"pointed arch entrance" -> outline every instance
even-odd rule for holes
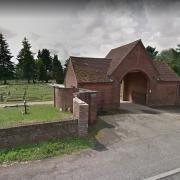
[[[149,84],[149,79],[147,75],[143,72],[138,70],[134,70],[134,71],[129,72],[125,75],[121,81],[120,87],[121,85],[120,92],[120,100],[124,101],[128,101],[134,103],[141,104],[145,105],[148,104],[148,100]]]

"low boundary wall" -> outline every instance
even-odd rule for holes
[[[5,128],[0,129],[0,149],[4,148],[11,147],[22,144],[28,144],[35,143],[46,140],[54,138],[60,138],[68,136],[73,136],[75,135],[83,137],[87,136],[88,132],[88,104],[76,97],[73,100],[73,110],[74,108],[73,118],[71,119],[62,120],[49,122],[44,122],[21,125],[13,127]]]
[[[0,129],[0,148],[3,148],[12,147],[16,145],[36,143],[41,141],[50,139],[55,138],[61,138],[67,136],[78,135],[78,120],[76,119],[69,119],[71,120],[55,121],[51,122],[35,123],[27,125],[24,125],[13,127],[8,128]]]

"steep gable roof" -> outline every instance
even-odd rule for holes
[[[160,80],[167,81],[180,81],[180,77],[164,62],[160,61],[153,61],[154,64],[158,72],[159,72]]]
[[[108,73],[109,75],[113,73],[114,71],[122,61],[132,50],[141,40],[136,40],[138,41],[135,41],[131,43],[121,46],[117,48],[112,49],[107,55],[106,58],[112,59],[112,61],[108,70]]]
[[[107,75],[107,72],[111,62],[111,60],[106,58],[97,58],[81,57],[77,57],[71,56],[70,59],[72,63],[73,67],[78,83],[85,82],[111,82]]]
[[[129,53],[135,48],[138,43],[142,43],[141,40],[138,40],[133,42],[117,48],[111,50],[106,57],[107,58],[100,58],[80,57],[76,57],[72,56],[71,55],[70,60],[72,63],[73,68],[78,83],[84,83],[107,82],[111,82],[111,81],[108,76],[112,74]],[[176,74],[166,63],[152,60],[151,62],[155,70],[159,76],[160,80],[165,81],[180,81],[180,78]]]

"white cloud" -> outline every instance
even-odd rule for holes
[[[83,5],[79,8],[60,9],[55,12],[52,10],[43,12],[27,14],[9,14],[8,16],[4,15],[0,16],[1,27],[0,28],[6,36],[14,56],[16,56],[21,47],[21,41],[26,36],[31,43],[33,52],[37,53],[39,49],[46,48],[50,49],[52,53],[57,53],[62,61],[66,60],[69,55],[103,57],[107,54],[110,49],[141,38],[145,45],[150,45],[155,46],[159,49],[174,47],[180,42],[180,20],[179,3],[177,2],[172,5],[166,7],[162,6],[162,0],[158,3],[147,3],[141,0],[129,4],[125,1],[120,3],[114,0],[110,1],[103,0],[98,2],[91,1]]]
[[[3,35],[8,37],[11,38],[15,37],[17,34],[14,32],[10,30],[0,26],[0,33],[3,33]]]

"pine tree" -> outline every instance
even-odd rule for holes
[[[41,49],[43,50],[38,52],[38,57],[41,58],[42,62],[42,66],[44,66],[45,70],[45,74],[43,74],[43,81],[44,79],[47,83],[48,81],[48,80],[52,78],[52,59],[50,53],[51,52],[47,49]]]
[[[64,74],[64,78],[67,70],[67,68],[69,61],[69,59],[67,59],[64,64],[64,72],[63,70]]]
[[[55,82],[61,84],[63,83],[63,78],[64,80],[63,75],[63,68],[60,61],[58,60],[58,56],[56,55],[54,55],[53,62],[52,70],[53,74],[53,78],[57,81]]]
[[[33,53],[31,51],[31,46],[27,39],[25,37],[24,40],[22,42],[23,47],[20,51],[17,57],[18,63],[17,68],[18,68],[22,78],[24,78],[28,80],[28,82],[29,84],[31,79],[35,80],[34,79],[35,75],[35,62],[33,57]]]
[[[46,77],[46,70],[42,59],[39,57],[36,62],[37,72],[37,77],[39,81],[44,81]]]
[[[48,53],[44,53],[44,49],[43,52],[43,56],[42,53],[39,49],[37,57],[37,70],[38,70],[37,72],[38,76],[38,80],[41,81],[47,81],[47,70],[46,66],[45,62],[46,64],[46,59],[47,59],[45,54],[49,54]]]
[[[14,64],[11,60],[12,57],[10,51],[8,47],[8,44],[2,34],[0,32],[0,79],[4,80],[4,84],[6,84],[8,79],[12,79],[14,75],[14,69],[15,71]]]

